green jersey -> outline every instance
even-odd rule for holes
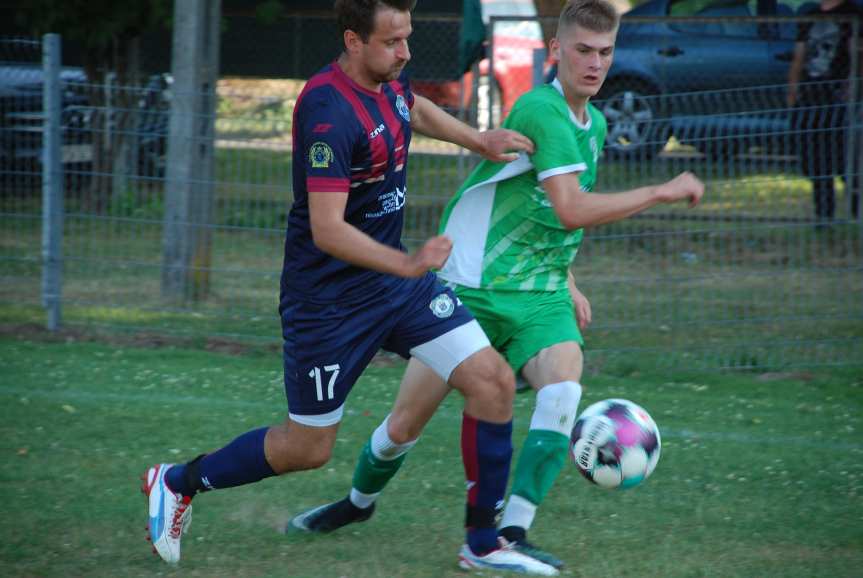
[[[521,154],[517,160],[509,163],[495,163],[485,160],[479,164],[445,208],[439,230],[454,240],[453,252],[439,274],[444,280],[473,288],[525,291],[557,291],[566,288],[567,270],[581,244],[583,229],[568,231],[560,222],[541,184],[543,180],[559,174],[578,173],[581,190],[590,191],[595,185],[597,160],[607,132],[606,122],[599,109],[588,103],[586,124],[579,122],[565,100],[559,81],[537,88],[520,97],[502,126],[521,132],[535,143],[535,152],[531,155]]]

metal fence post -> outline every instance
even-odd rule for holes
[[[42,214],[42,303],[47,311],[47,328],[53,332],[60,327],[61,321],[62,293],[62,269],[63,265],[62,246],[64,210],[63,203],[63,177],[61,157],[61,89],[60,78],[61,56],[61,37],[56,34],[45,34],[43,38],[43,105],[42,182],[43,207]]]
[[[863,186],[863,160],[863,152],[857,150],[859,146],[858,140],[862,129],[860,114],[861,108],[858,101],[860,97],[860,84],[862,80],[859,74],[859,21],[855,18],[851,23],[850,47],[851,51],[850,76],[848,86],[847,119],[848,129],[846,135],[846,164],[844,168],[846,199],[849,219],[854,219],[855,194],[858,214],[856,218],[860,219],[859,208],[860,196],[863,192],[859,189]]]
[[[538,48],[533,50],[532,86],[537,87],[544,84],[544,66],[546,58],[546,48]]]

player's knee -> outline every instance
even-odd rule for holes
[[[505,408],[511,408],[515,392],[515,377],[511,369],[501,356],[496,356],[487,362],[481,365],[475,377],[481,397],[491,404]]]
[[[332,455],[332,447],[324,444],[320,444],[317,446],[310,447],[303,453],[301,465],[303,469],[307,470],[316,469],[321,467],[328,463]]]
[[[320,468],[330,460],[335,442],[335,428],[306,427],[289,421],[285,425],[271,427],[268,433],[266,448],[267,458],[273,470],[278,474]]]
[[[457,367],[450,379],[450,385],[458,389],[465,397],[465,410],[473,416],[483,420],[498,421],[510,419],[512,414],[512,406],[515,389],[515,378],[511,369],[504,359],[490,347],[474,354]]]
[[[413,445],[421,434],[422,428],[407,417],[400,414],[395,410],[388,418],[386,422],[386,432],[392,444],[399,446]]]

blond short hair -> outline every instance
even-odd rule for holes
[[[558,21],[558,34],[563,30],[575,25],[594,32],[604,33],[614,31],[619,27],[620,16],[613,4],[606,0],[569,0],[563,8]]]

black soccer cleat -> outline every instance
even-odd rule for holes
[[[321,533],[331,532],[351,523],[367,521],[372,515],[375,507],[374,503],[369,508],[360,508],[356,506],[346,497],[339,501],[323,505],[303,512],[293,517],[286,527],[286,531],[297,531]]]

